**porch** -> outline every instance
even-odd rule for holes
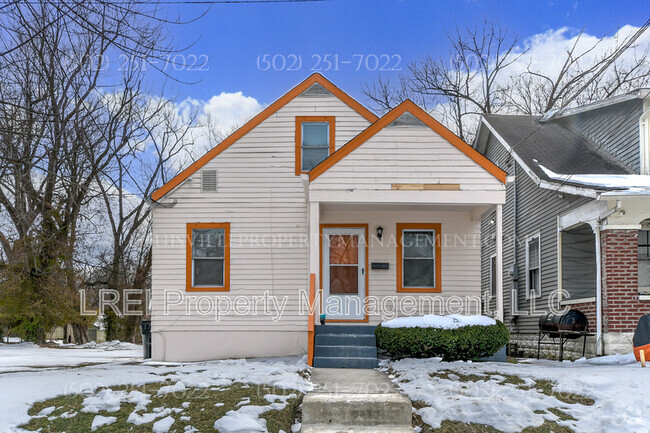
[[[313,276],[313,289],[316,311],[310,318],[309,362],[317,367],[375,368],[377,364],[374,328],[383,321],[402,316],[416,316],[426,314],[481,314],[481,244],[480,231],[481,215],[496,208],[495,226],[499,235],[484,241],[496,244],[500,266],[502,247],[502,194],[493,197],[488,194],[482,196],[470,191],[447,191],[396,191],[389,201],[373,202],[371,197],[357,197],[356,201],[346,201],[343,193],[340,201],[309,201],[309,225],[310,245],[309,260],[310,272]],[[500,320],[503,316],[502,301],[493,315]],[[501,287],[502,275],[497,275],[497,288]],[[496,299],[503,299],[499,292]],[[326,326],[315,326],[322,322]]]

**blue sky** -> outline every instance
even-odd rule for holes
[[[242,92],[257,99],[261,104],[268,104],[310,74],[318,59],[315,55],[338,56],[339,70],[322,72],[329,78],[353,96],[365,102],[360,90],[362,82],[375,80],[379,72],[373,71],[376,59],[382,63],[390,56],[390,68],[405,68],[409,62],[427,54],[438,56],[449,52],[444,32],[455,27],[479,24],[486,18],[498,17],[500,21],[523,38],[564,27],[579,30],[584,28],[587,33],[598,37],[615,32],[617,28],[626,24],[640,26],[646,18],[638,12],[647,8],[647,1],[626,1],[623,8],[620,1],[492,1],[433,1],[387,0],[377,1],[335,0],[313,3],[246,4],[213,5],[202,19],[189,25],[170,28],[178,46],[195,42],[184,54],[187,63],[206,60],[205,70],[189,70],[173,72],[174,76],[186,81],[199,81],[192,86],[166,81],[165,92],[180,99],[187,97],[205,100],[222,92]],[[182,17],[189,18],[205,10],[204,6],[166,6],[171,17],[180,12]],[[270,61],[277,54],[275,68],[282,69],[283,57],[287,62],[284,70],[259,70],[258,59],[262,68],[269,66],[262,61],[266,53]],[[285,70],[295,59],[292,55],[300,56],[302,63],[298,71]],[[163,77],[151,75],[152,87],[161,87]],[[400,72],[388,71],[381,74],[395,75]],[[361,58],[361,67],[356,71]]]

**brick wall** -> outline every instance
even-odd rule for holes
[[[639,317],[650,312],[650,301],[639,301],[638,290],[638,235],[636,230],[603,230],[601,234],[603,277],[603,312],[604,316],[603,331],[608,332],[631,332],[635,330]]]
[[[590,332],[595,332],[597,327],[596,312],[596,302],[588,302],[586,303],[581,303],[568,305],[567,308],[572,309],[576,309],[583,313],[587,318]]]

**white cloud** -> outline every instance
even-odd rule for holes
[[[188,139],[190,143],[185,153],[175,158],[174,165],[179,169],[185,168],[193,160],[199,158],[264,108],[255,98],[244,95],[242,91],[231,93],[223,92],[206,100],[189,98],[175,105],[174,110],[180,121],[193,126]]]

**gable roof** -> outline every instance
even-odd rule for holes
[[[315,73],[293,88],[254,117],[232,134],[223,140],[217,145],[177,175],[151,194],[151,199],[155,201],[159,200],[211,160],[225,150],[255,127],[268,118],[292,100],[315,84],[319,84],[341,100],[370,122],[376,122],[378,117],[357,101],[336,86],[319,73]]]
[[[596,174],[617,175],[624,175],[633,174],[632,170],[621,162],[602,150],[590,140],[555,121],[540,123],[541,116],[517,115],[483,115],[483,121],[495,136],[507,147],[509,152],[514,153],[527,170],[531,172],[540,180],[551,182],[558,181],[549,177],[542,167],[564,175]],[[564,183],[573,184],[569,177]]]
[[[458,149],[483,168],[503,183],[506,183],[506,173],[475,149],[470,146],[445,127],[412,101],[406,100],[390,111],[332,154],[309,172],[310,181],[313,181],[335,164],[391,123],[407,112],[416,118]]]

